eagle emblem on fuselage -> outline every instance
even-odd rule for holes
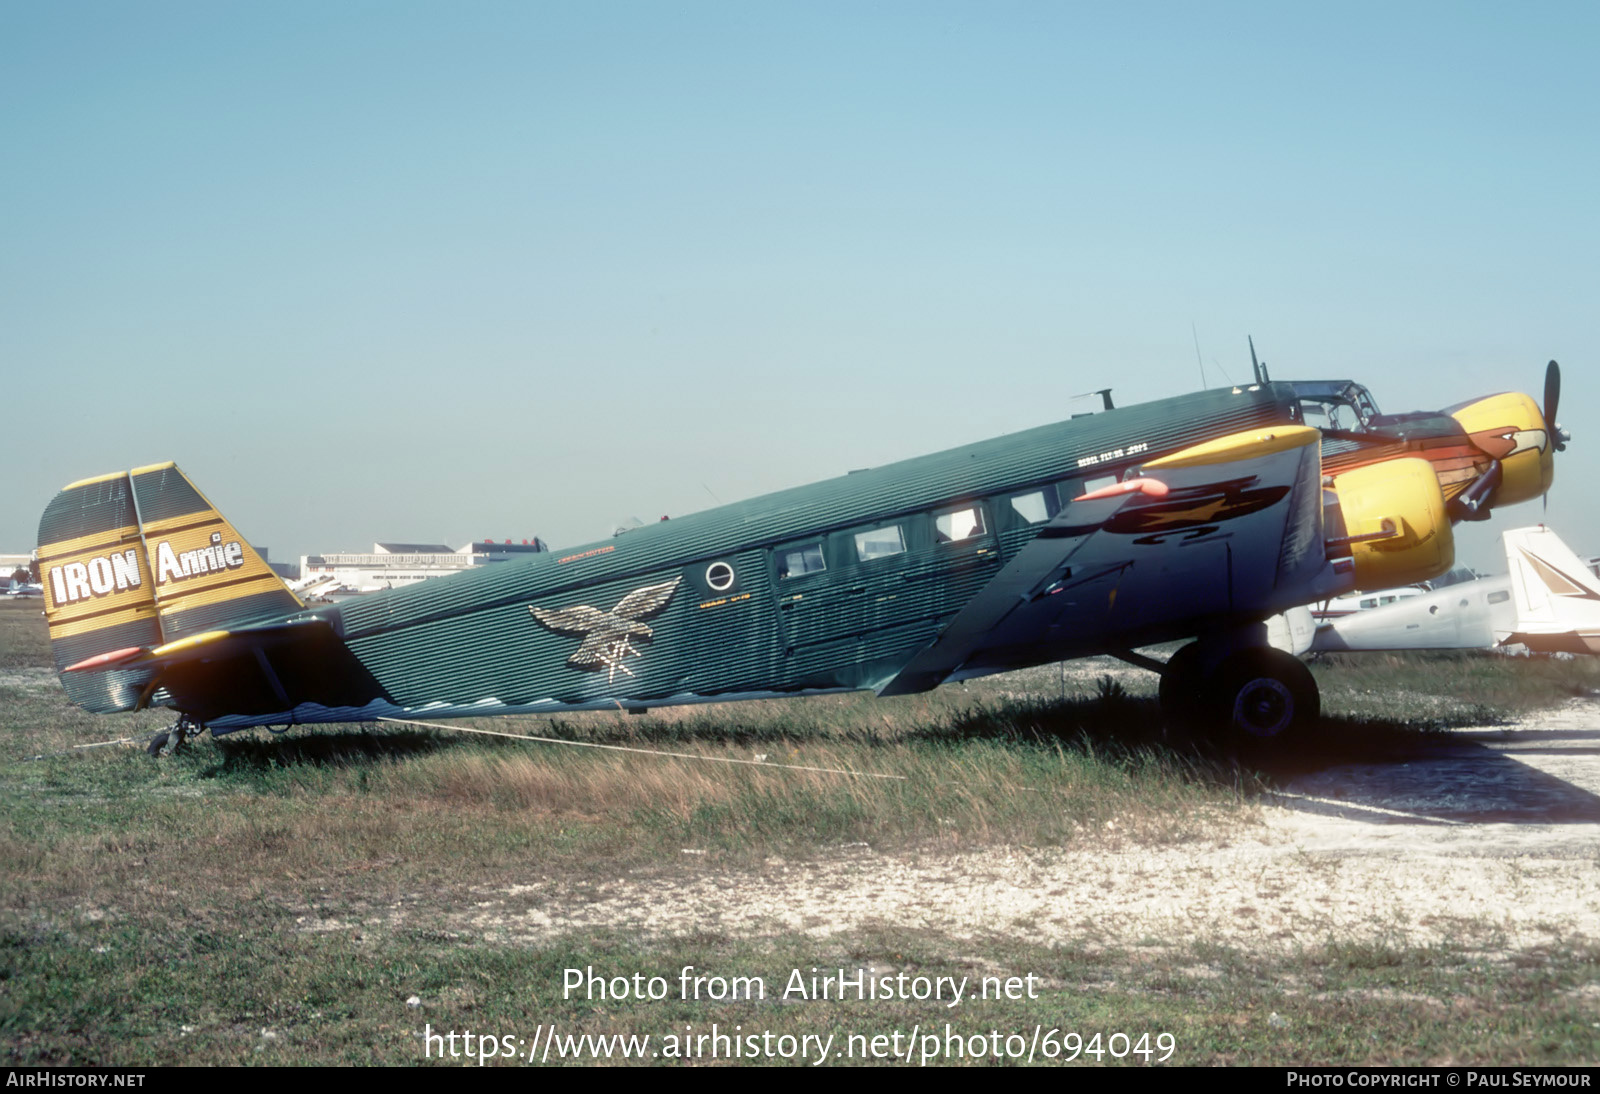
[[[557,609],[528,608],[532,615],[540,624],[555,632],[582,636],[583,641],[567,662],[568,666],[591,671],[607,670],[610,684],[619,670],[630,676],[635,675],[623,662],[625,657],[642,655],[633,644],[634,639],[646,640],[652,637],[654,629],[640,621],[663,610],[681,581],[681,577],[674,577],[671,581],[638,589],[628,594],[609,611],[602,611],[586,604]]]

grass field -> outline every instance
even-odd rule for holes
[[[459,927],[457,912],[496,890],[552,878],[573,892],[623,876],[667,888],[714,870],[732,877],[782,861],[826,861],[843,846],[932,855],[981,848],[1180,846],[1258,824],[1257,795],[1280,773],[1255,771],[1161,730],[1150,674],[1070,677],[1052,667],[891,701],[854,696],[659,711],[646,715],[485,720],[481,727],[714,757],[767,760],[762,767],[534,744],[421,729],[351,726],[201,739],[179,756],[156,762],[134,747],[70,749],[119,737],[146,738],[169,720],[160,712],[98,719],[71,708],[50,672],[38,602],[0,602],[0,802],[0,1023],[6,1064],[421,1063],[426,1028],[532,1039],[554,1022],[562,1035],[763,1030],[794,1037],[884,1033],[949,1022],[958,1033],[1027,1030],[1174,1034],[1180,1063],[1567,1061],[1593,1059],[1596,953],[1584,945],[1505,957],[1474,947],[1414,949],[1375,940],[1323,939],[1271,956],[1204,944],[1036,946],[1004,936],[973,940],[886,925],[868,933],[635,936],[601,929],[520,945]],[[1493,719],[1600,688],[1594,663],[1456,656],[1352,659],[1315,666],[1329,716],[1320,753],[1297,764],[1380,758],[1416,734]],[[903,1001],[685,1000],[675,997],[684,965],[718,976],[764,976],[770,994],[795,970],[888,970],[926,977],[1038,976],[1038,998],[943,1005]],[[606,975],[660,975],[674,993],[662,1001],[562,999],[562,970],[592,966]],[[867,778],[775,767],[777,763],[899,777]],[[374,910],[403,907],[403,927],[386,928]]]

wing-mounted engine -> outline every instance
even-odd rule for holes
[[[1420,457],[1394,459],[1350,470],[1333,480],[1325,516],[1330,556],[1336,558],[1348,552],[1354,568],[1356,589],[1387,588],[1427,580],[1447,572],[1454,563],[1453,531],[1441,485],[1432,463]]]

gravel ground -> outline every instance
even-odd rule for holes
[[[1254,951],[1342,941],[1470,945],[1502,952],[1600,939],[1600,704],[1581,702],[1515,726],[1463,732],[1407,763],[1342,767],[1300,780],[1259,809],[1258,823],[1231,821],[1212,840],[1156,849],[1119,842],[1114,827],[1091,849],[996,850],[968,853],[880,853],[861,845],[837,849],[817,862],[770,860],[758,870],[688,870],[669,879],[641,877],[578,885],[554,881],[479,890],[472,905],[448,912],[452,928],[487,938],[533,943],[575,930],[602,929],[665,935],[707,930],[742,937],[798,931],[818,936],[888,925],[961,937],[1012,936],[1034,941],[1114,946],[1181,946],[1203,941]],[[369,919],[397,925],[410,917],[404,904]],[[308,929],[340,926],[327,920]]]

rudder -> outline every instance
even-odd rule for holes
[[[1551,530],[1542,526],[1509,530],[1503,534],[1515,607],[1515,631],[1505,639],[1542,652],[1600,653],[1600,582],[1578,556]]]
[[[154,674],[150,669],[105,672],[89,675],[63,673],[65,667],[110,651],[157,645],[163,638],[128,475],[119,473],[74,482],[63,489],[48,505],[40,522],[38,559],[55,668],[72,702],[95,713],[135,709]]]

